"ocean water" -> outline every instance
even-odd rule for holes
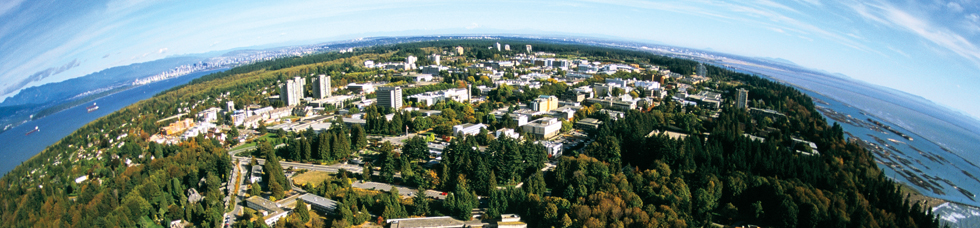
[[[81,105],[35,120],[28,122],[0,134],[0,171],[0,175],[5,174],[15,167],[86,124],[134,103],[151,97],[162,91],[187,83],[194,79],[221,70],[215,70],[190,74],[133,88],[94,100],[100,108],[94,112],[87,112],[86,108],[92,103]],[[24,135],[36,127],[40,130],[28,135]]]
[[[846,137],[858,140],[874,154],[876,162],[889,178],[907,184],[925,195],[958,203],[963,205],[950,204],[934,208],[943,220],[955,225],[967,221],[980,221],[980,213],[964,212],[972,208],[963,206],[980,206],[980,174],[980,153],[976,153],[980,145],[980,123],[974,119],[916,96],[847,78],[838,77],[810,71],[781,67],[731,63],[725,64],[740,71],[753,73],[794,86],[815,99],[815,104],[830,123],[839,122],[846,133]],[[870,121],[874,120],[898,132],[910,136],[911,141]]]

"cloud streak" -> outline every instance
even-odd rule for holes
[[[918,17],[895,6],[884,2],[870,3],[851,3],[850,8],[863,18],[880,25],[888,27],[916,35],[920,38],[952,52],[964,58],[970,62],[976,67],[980,67],[980,49],[973,43],[961,35],[945,27],[935,25],[926,19]]]
[[[2,90],[0,90],[0,94],[4,94],[12,92],[20,89],[29,83],[36,82],[51,76],[56,75],[80,65],[80,62],[76,59],[59,67],[52,67],[35,73],[22,80],[11,85],[7,86]]]

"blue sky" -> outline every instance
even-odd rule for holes
[[[745,56],[782,58],[810,68],[845,74],[853,78],[909,92],[980,118],[980,43],[980,0],[924,1],[852,1],[848,0],[742,1],[603,1],[422,1],[223,1],[128,0],[94,1],[2,0],[0,7],[0,99],[12,96],[22,88],[74,78],[111,67],[155,60],[169,56],[269,44],[328,41],[370,36],[465,34],[577,35],[656,43],[711,50]]]

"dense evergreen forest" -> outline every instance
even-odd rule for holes
[[[705,110],[666,100],[659,106],[629,111],[620,119],[599,112],[601,106],[583,107],[573,119],[591,117],[604,121],[600,128],[587,133],[594,142],[577,151],[568,151],[561,157],[549,158],[544,147],[530,140],[492,137],[485,131],[475,136],[457,136],[451,140],[439,165],[428,165],[426,139],[414,136],[399,148],[387,143],[368,145],[367,134],[396,135],[406,130],[450,135],[453,124],[484,123],[495,129],[517,126],[510,118],[496,119],[490,112],[541,95],[561,95],[574,86],[556,81],[535,89],[500,86],[489,93],[487,101],[476,105],[443,101],[423,108],[443,111],[441,116],[424,117],[417,112],[402,112],[370,106],[364,110],[367,126],[346,127],[338,122],[331,130],[320,132],[279,133],[280,137],[259,143],[255,156],[267,159],[265,170],[278,170],[265,178],[276,197],[292,183],[286,183],[277,160],[326,163],[345,160],[363,148],[377,152],[364,166],[365,175],[342,171],[322,184],[298,186],[339,202],[337,214],[315,216],[298,206],[287,222],[276,223],[276,227],[344,227],[391,218],[444,215],[467,220],[473,208],[486,208],[485,218],[494,219],[505,213],[518,213],[530,227],[695,227],[737,223],[779,227],[939,227],[939,222],[927,209],[906,200],[893,181],[885,178],[868,151],[844,139],[841,126],[832,126],[817,112],[811,99],[797,89],[759,77],[707,65],[712,83],[700,87],[722,92],[730,102],[738,89],[747,89],[754,106],[776,110],[787,116],[780,120],[762,119],[726,103],[717,118],[705,118]],[[398,61],[410,55],[423,56],[462,46],[467,53],[445,65],[460,67],[470,64],[467,60],[503,59],[525,51],[492,51],[485,48],[496,42],[506,42],[515,47],[533,44],[534,50],[555,53],[560,58],[587,58],[592,61],[657,65],[688,76],[699,63],[640,52],[581,45],[556,44],[522,40],[447,40],[361,48],[351,53],[325,53],[256,63],[208,75],[89,123],[0,178],[0,227],[160,227],[180,218],[200,227],[217,227],[228,208],[219,189],[228,179],[233,164],[226,150],[230,143],[198,137],[176,145],[159,145],[147,139],[169,122],[157,120],[181,113],[193,114],[231,99],[237,105],[271,105],[266,97],[277,92],[273,84],[296,75],[329,74],[336,85],[373,80],[394,81],[392,73],[362,67],[363,60]],[[353,188],[351,182],[357,179],[392,183],[450,192],[444,201],[421,197],[401,198],[396,189],[382,192]],[[476,75],[457,73],[443,76],[451,84],[441,83],[407,92],[416,93],[470,85],[489,85],[493,83]],[[821,155],[809,156],[798,154],[794,138],[815,142]],[[605,77],[643,77],[647,72],[597,76],[587,82],[600,81]],[[672,139],[665,134],[647,135],[653,131],[676,130],[689,136]],[[264,227],[262,220],[236,223],[234,227]],[[752,140],[745,135],[766,131],[766,141]],[[557,168],[542,172],[549,159],[556,159]],[[190,188],[202,198],[188,199]],[[372,167],[378,167],[381,175],[370,175]],[[507,71],[508,78],[523,72]],[[274,150],[273,143],[286,145]],[[393,112],[392,121],[383,117]]]

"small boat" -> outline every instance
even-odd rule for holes
[[[28,135],[38,132],[39,130],[38,126],[34,126],[36,127],[32,130],[26,133],[25,136]]]
[[[93,105],[87,107],[87,110],[88,112],[92,112],[97,110],[100,108],[95,104],[97,103],[93,103]]]

